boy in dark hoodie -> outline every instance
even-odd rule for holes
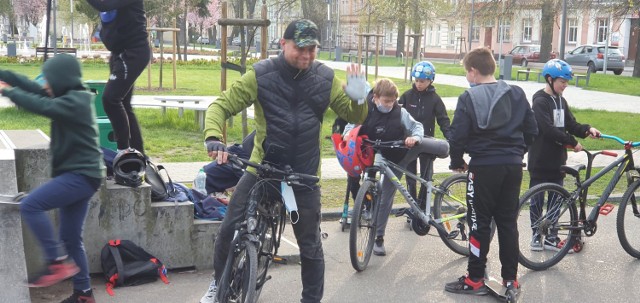
[[[47,266],[41,274],[29,281],[29,287],[47,287],[73,276],[73,295],[62,302],[70,303],[81,302],[90,303],[95,302],[91,289],[88,264],[82,238],[83,226],[91,198],[100,186],[105,173],[99,142],[98,129],[95,116],[94,95],[87,91],[82,82],[80,65],[76,58],[62,53],[45,62],[42,73],[46,82],[43,86],[11,71],[0,70],[0,93],[25,110],[47,117],[51,119],[51,139],[50,146],[52,179],[35,189],[21,201],[20,207],[23,218],[38,240],[43,249]],[[58,239],[55,235],[53,226],[46,211],[59,208],[60,223]],[[62,248],[67,252],[62,254]]]
[[[582,146],[574,137],[586,138],[587,136],[598,137],[601,132],[587,124],[579,124],[572,114],[566,100],[562,95],[568,84],[573,77],[571,68],[564,60],[554,59],[547,62],[544,67],[542,73],[546,83],[545,88],[534,93],[532,106],[539,130],[539,136],[534,142],[529,150],[528,159],[528,168],[530,175],[530,187],[547,182],[563,185],[564,173],[560,171],[560,166],[566,164],[567,156],[566,146],[572,146],[575,153],[582,150]],[[555,235],[551,234],[542,239],[538,230],[532,230],[531,250],[538,251],[545,249],[557,251],[561,248],[560,239]],[[537,221],[542,214],[545,199],[533,199],[530,211],[531,222]],[[551,205],[548,209],[554,209]]]
[[[96,0],[86,0],[90,5],[100,12],[101,26],[100,37],[106,48],[111,52],[109,62],[110,74],[102,96],[104,110],[112,124],[116,138],[118,151],[125,150],[130,147],[135,149],[145,154],[142,136],[137,118],[132,109],[131,102],[135,81],[146,67],[150,60],[151,52],[148,40],[147,23],[144,7],[143,0],[112,0],[108,1]]]
[[[398,102],[402,106],[405,108],[414,119],[422,124],[424,128],[424,135],[433,137],[435,129],[436,120],[445,138],[448,139],[449,135],[450,120],[447,114],[446,108],[440,96],[436,93],[436,89],[433,85],[436,73],[435,68],[431,62],[427,61],[421,61],[412,68],[411,76],[415,79],[412,88],[403,93]],[[411,195],[415,200],[417,195],[416,183],[415,179],[407,178],[407,187]],[[432,163],[426,154],[419,157],[421,172],[426,171],[426,165]],[[410,163],[407,168],[411,173],[416,174],[418,160]],[[426,202],[423,196],[426,192],[421,194],[419,201],[422,208],[424,208]]]
[[[533,141],[538,132],[534,114],[522,89],[516,86],[511,86],[502,81],[496,81],[493,75],[495,71],[495,63],[492,52],[487,48],[479,48],[467,53],[462,62],[467,72],[466,77],[472,87],[459,97],[451,128],[450,145],[451,169],[460,172],[468,170],[467,201],[467,221],[471,229],[469,233],[469,246],[468,273],[457,280],[446,285],[444,290],[455,293],[482,295],[488,294],[488,290],[484,282],[487,258],[490,245],[491,222],[493,217],[497,226],[499,239],[499,251],[502,268],[501,273],[504,285],[515,292],[519,289],[517,278],[518,256],[519,252],[518,243],[517,216],[519,195],[522,178],[522,161],[527,148]],[[469,165],[464,162],[463,155],[466,151],[471,158]]]

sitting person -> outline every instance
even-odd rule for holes
[[[206,182],[205,187],[207,195],[224,192],[230,188],[235,187],[243,173],[242,169],[228,165],[221,165],[216,162],[218,161],[212,161],[211,163],[204,166],[204,170],[206,174]],[[255,130],[242,140],[242,144],[235,144],[228,148],[229,152],[235,154],[244,159],[249,159],[254,145]]]

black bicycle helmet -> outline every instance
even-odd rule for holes
[[[146,160],[143,154],[133,148],[129,148],[119,152],[115,157],[113,163],[113,170],[115,183],[126,186],[137,187],[141,185],[144,181],[146,165]]]

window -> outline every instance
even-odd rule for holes
[[[451,45],[455,45],[456,40],[456,36],[455,25],[450,25],[449,28],[448,38],[450,46]]]
[[[510,42],[510,20],[502,20],[499,24],[499,29],[498,27],[499,32],[496,36],[497,38],[496,42],[500,42],[501,41],[506,42]]]
[[[596,42],[599,43],[606,43],[608,32],[609,19],[598,19],[597,22],[597,31]]]
[[[568,43],[577,43],[578,22],[578,20],[574,18],[571,18],[567,20],[568,28],[567,35],[567,39]]]
[[[532,20],[530,19],[523,19],[523,23],[522,32],[523,33],[522,40],[524,42],[531,42],[532,40]]]
[[[474,24],[472,28],[472,41],[475,42],[479,41],[480,37],[480,27],[474,21]]]
[[[435,45],[434,41],[433,40],[434,33],[433,30],[433,26],[431,25],[429,25],[427,30],[427,34],[426,39],[427,45]]]

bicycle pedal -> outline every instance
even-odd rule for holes
[[[605,215],[605,216],[612,212],[615,206],[613,204],[609,203],[605,203],[600,209],[599,212],[601,215]]]
[[[286,265],[287,263],[287,259],[276,255],[276,256],[273,257],[273,261],[274,263]]]

